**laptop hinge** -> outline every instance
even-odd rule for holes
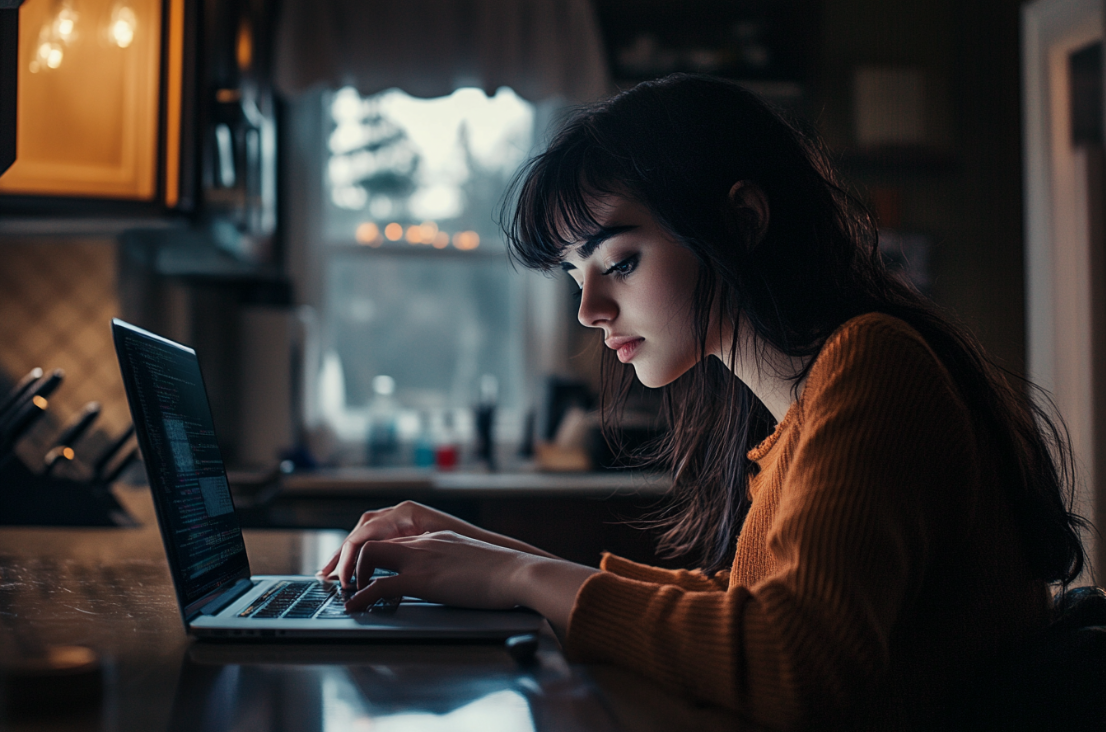
[[[209,603],[200,609],[198,614],[205,615],[215,615],[254,586],[254,582],[249,579],[241,579],[232,586]]]

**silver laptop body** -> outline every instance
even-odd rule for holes
[[[490,611],[449,607],[405,598],[402,602],[351,615],[345,613],[339,587],[308,575],[252,576],[224,465],[215,438],[213,421],[196,351],[117,319],[112,322],[113,338],[179,604],[187,630],[198,637],[233,638],[498,639],[539,630],[544,620],[530,610]]]

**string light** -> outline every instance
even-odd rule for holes
[[[356,240],[361,244],[376,247],[380,246],[381,242],[380,230],[377,224],[373,222],[364,222],[357,227],[355,233]]]
[[[476,231],[466,230],[451,234],[446,231],[440,230],[436,222],[431,221],[405,226],[397,222],[388,223],[382,231],[377,223],[370,221],[359,223],[354,231],[355,239],[359,244],[379,248],[385,241],[396,242],[404,241],[413,246],[427,245],[440,250],[451,246],[462,251],[476,250],[480,245],[480,236]]]
[[[454,248],[465,251],[473,250],[479,247],[480,239],[478,233],[472,230],[455,233],[452,240]]]

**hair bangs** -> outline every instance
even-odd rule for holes
[[[513,215],[501,218],[510,260],[525,267],[547,271],[560,266],[566,250],[595,235],[602,227],[592,214],[592,204],[599,197],[621,191],[625,187],[617,185],[617,175],[612,174],[612,162],[587,133],[586,125],[576,124],[567,127],[560,132],[547,151],[529,161],[517,174],[511,185],[507,201],[513,200]]]

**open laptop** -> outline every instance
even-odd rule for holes
[[[211,411],[195,350],[116,319],[112,323],[114,342],[132,415],[181,612],[188,632],[200,637],[233,638],[350,638],[411,639],[435,638],[500,639],[519,634],[537,632],[544,620],[530,610],[494,611],[464,609],[408,600],[372,611],[346,615],[339,585],[309,576],[252,576],[226,473],[216,440]]]

